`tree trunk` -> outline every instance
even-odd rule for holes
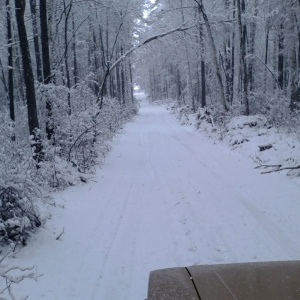
[[[300,30],[299,28],[297,16],[295,16],[295,22],[297,26],[297,31],[298,29],[297,35],[298,39],[294,46],[291,57],[291,93],[290,110],[292,111],[299,110],[300,106],[300,86],[299,79],[300,59],[300,52],[299,54],[300,46]],[[300,7],[300,0],[299,1],[299,9]]]
[[[232,74],[232,68],[231,66],[233,62],[231,61],[232,57],[231,53],[232,49],[231,44],[231,37],[230,30],[226,28],[226,33],[224,43],[224,47],[225,65],[225,69],[226,89],[226,100],[227,104],[231,103],[233,89]],[[226,18],[229,19],[230,17],[229,11],[230,7],[229,2],[228,0],[225,0],[225,6]]]
[[[270,31],[268,23],[267,24],[266,32],[265,49],[265,64],[267,67],[268,63],[268,59],[269,45],[269,31]],[[264,93],[266,93],[267,89],[267,72],[268,72],[266,68],[264,76]]]
[[[122,103],[124,106],[126,102],[125,87],[125,81],[124,66],[122,62],[120,65],[121,72],[120,76],[121,74],[121,89],[122,99]],[[124,53],[122,45],[121,48],[121,55],[125,54]]]
[[[285,25],[281,24],[280,29],[280,31],[278,39],[278,81],[280,89],[283,90],[284,88],[284,52],[283,54],[284,48],[284,37],[283,32],[284,26]]]
[[[249,79],[247,70],[246,59],[246,27],[242,25],[242,21],[241,17],[242,13],[242,9],[244,12],[244,3],[241,4],[241,0],[237,0],[237,8],[238,22],[240,38],[240,65],[242,81],[243,89],[243,99],[245,106],[245,115],[249,115],[250,114],[250,110],[248,92],[248,87]]]
[[[41,35],[42,55],[44,83],[47,84],[50,82],[51,78],[51,69],[50,64],[49,45],[48,29],[47,16],[47,0],[40,0],[40,19]]]
[[[7,98],[8,104],[9,102],[9,94],[6,81],[6,76],[4,72],[4,69],[1,58],[0,56],[0,62],[1,76],[1,80],[3,84],[4,88]],[[0,108],[1,110],[1,105]]]
[[[28,115],[29,132],[32,137],[32,141],[31,145],[34,149],[34,153],[33,157],[36,161],[38,163],[42,161],[44,157],[43,146],[40,133],[37,110],[35,91],[34,82],[31,59],[30,55],[26,29],[24,20],[24,16],[26,1],[24,0],[15,0],[15,11],[18,30],[19,36],[20,47],[23,65],[23,74],[26,90],[26,96]]]
[[[176,83],[177,89],[177,98],[179,104],[182,99],[182,92],[181,77],[179,67],[177,67],[176,73],[176,77],[177,85]]]
[[[130,59],[129,60],[129,68],[130,84],[130,90],[131,102],[134,103],[134,92],[133,83],[134,85],[133,81],[132,66]]]
[[[12,34],[11,17],[10,0],[6,0],[7,18],[7,34],[8,54],[8,92],[9,104],[10,118],[14,123],[15,119],[15,115],[14,98],[14,83],[13,76],[14,72],[13,65],[13,43]]]
[[[72,20],[73,38],[73,64],[74,72],[73,70],[74,82],[76,86],[78,82],[78,69],[77,62],[76,45],[76,38],[75,25],[75,21],[74,12],[73,12],[72,16]]]
[[[216,47],[214,41],[209,21],[204,8],[202,0],[199,1],[195,0],[198,5],[199,13],[201,13],[204,20],[208,35],[208,40],[210,47],[212,51],[212,57],[214,66],[216,71],[217,81],[219,87],[221,99],[221,104],[222,104],[225,111],[228,111],[225,94],[224,91],[224,87],[220,68],[218,63]]]
[[[234,91],[234,87],[235,81],[234,83],[235,77],[235,35],[236,37],[235,30],[235,25],[234,23],[234,27],[232,35],[232,39],[231,56],[231,81],[232,83],[231,90],[232,88],[230,101],[231,105],[233,103]],[[233,19],[237,18],[236,17],[236,0],[233,0]]]
[[[206,102],[206,67],[204,57],[205,48],[204,47],[203,32],[203,28],[201,24],[199,28],[200,33],[200,37],[201,53],[201,106],[202,108],[206,107],[207,103]]]
[[[47,16],[47,0],[40,0],[40,18],[41,36],[42,54],[43,76],[43,81],[45,85],[49,84],[51,80],[51,68],[50,63],[49,46],[49,42]],[[52,117],[52,103],[47,96],[46,101],[47,118],[46,125],[46,133],[49,140],[53,139],[54,135],[54,127]]]
[[[300,89],[298,81],[297,62],[297,60],[296,55],[297,57],[296,49],[294,49],[291,56],[291,66],[292,72],[291,89],[291,93],[290,110],[293,111],[294,111],[300,108]]]
[[[65,66],[66,76],[66,80],[68,91],[68,97],[67,101],[68,107],[68,114],[71,115],[71,102],[70,87],[71,89],[70,74],[68,58],[68,23],[69,17],[72,7],[72,2],[70,3],[68,9],[65,2],[66,1],[63,2],[64,6],[65,21],[64,32],[64,37],[65,47],[64,56]]]
[[[190,60],[190,56],[189,49],[187,45],[186,39],[184,39],[184,43],[186,55],[187,74],[187,95],[189,103],[191,101],[193,113],[194,112],[196,111],[195,103],[195,99],[193,94],[192,79],[191,69]],[[181,13],[182,23],[184,24],[185,22],[183,6],[183,1],[181,0]],[[183,31],[183,35],[186,36],[186,33],[184,32]]]
[[[253,57],[254,56],[255,50],[255,45],[256,29],[257,25],[255,19],[251,24],[250,41],[250,53]],[[253,58],[250,58],[249,69],[249,77],[250,87],[250,91],[253,91],[254,87],[253,65]],[[254,16],[256,20],[256,18],[258,14],[258,0],[255,0],[254,5]]]
[[[39,82],[43,82],[42,65],[40,54],[39,37],[39,36],[37,24],[36,7],[36,0],[30,0],[30,4],[32,23],[33,36],[34,42],[35,56],[36,62],[36,66],[37,78]]]

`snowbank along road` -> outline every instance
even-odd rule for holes
[[[113,142],[113,147],[103,167],[97,171],[95,181],[57,194],[56,199],[60,206],[54,209],[52,217],[46,225],[16,257],[13,263],[25,265],[36,265],[37,272],[44,275],[37,282],[25,281],[17,287],[16,294],[25,295],[34,300],[142,300],[146,298],[148,275],[152,269],[210,263],[300,259],[300,186],[279,174],[261,175],[253,167],[253,162],[217,146],[192,129],[180,126],[172,115],[162,106],[146,103],[144,94],[138,94],[141,104],[140,113]],[[60,239],[55,239],[64,227],[64,233]]]

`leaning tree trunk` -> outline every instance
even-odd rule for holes
[[[43,146],[41,139],[38,118],[36,100],[33,71],[32,70],[32,66],[26,29],[24,20],[24,16],[26,1],[24,0],[15,0],[15,11],[18,30],[19,36],[20,49],[22,58],[23,66],[23,74],[26,91],[26,98],[28,114],[28,122],[30,135],[32,136],[32,141],[31,146],[33,147],[34,153],[33,157],[36,161],[38,163],[42,161],[44,157]]]
[[[220,94],[221,98],[221,102],[225,111],[228,111],[228,108],[224,91],[224,86],[221,73],[220,67],[218,63],[217,52],[212,33],[211,27],[206,13],[205,10],[202,0],[195,0],[195,1],[198,5],[199,13],[201,13],[205,24],[208,36],[208,39],[209,45],[212,51],[212,56],[217,78],[217,82],[219,86]]]
[[[187,69],[187,93],[188,101],[191,101],[192,105],[192,111],[194,112],[196,111],[195,102],[195,98],[193,94],[192,79],[191,67],[190,60],[190,54],[189,49],[187,44],[186,39],[183,39],[185,48],[186,61]],[[184,25],[185,21],[185,20],[183,8],[183,1],[181,0],[181,16],[182,22]],[[186,36],[186,32],[183,32],[183,36],[185,37]]]

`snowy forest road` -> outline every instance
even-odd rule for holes
[[[147,103],[140,94],[141,106],[139,115],[125,127],[124,133],[117,137],[103,167],[97,171],[95,181],[57,194],[57,201],[64,204],[64,208],[54,214],[48,225],[48,235],[37,235],[29,246],[22,251],[28,255],[27,263],[38,265],[38,271],[44,274],[37,283],[25,282],[31,299],[82,300],[142,300],[146,298],[149,271],[160,268],[195,265],[195,264],[300,259],[300,187],[288,178],[279,174],[261,175],[253,167],[253,162],[216,145],[191,129],[180,125],[165,107]],[[55,238],[63,228],[65,232],[58,242]],[[26,289],[22,282],[19,290]]]

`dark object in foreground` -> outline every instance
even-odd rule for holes
[[[202,265],[185,268],[176,268],[157,270],[150,272],[147,300],[231,300],[235,299],[242,300],[275,300],[300,299],[300,261],[286,261],[284,262],[264,262],[210,265]]]

